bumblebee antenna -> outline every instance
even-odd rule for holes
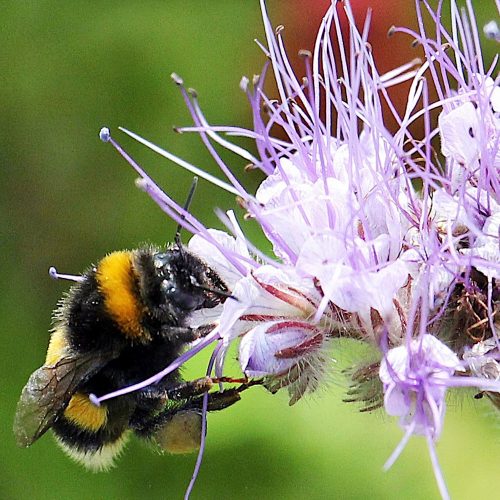
[[[182,209],[187,212],[192,201],[197,185],[198,181],[198,177],[195,176],[192,183],[185,203]],[[180,235],[182,228],[182,223],[185,219],[185,215],[184,212],[181,216],[181,220],[177,227],[175,236],[174,240],[176,245],[180,249],[182,248],[182,244],[181,240]]]
[[[197,284],[193,284],[194,287],[198,289],[213,293],[222,297],[229,298],[236,300],[238,300],[236,297],[229,292],[219,289],[209,287]]]

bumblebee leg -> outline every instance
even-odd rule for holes
[[[137,435],[141,437],[152,441],[165,451],[176,454],[193,452],[199,449],[202,435],[203,421],[202,411],[204,396],[197,397],[184,402],[184,404],[174,403],[174,406],[169,405],[153,418],[146,419],[144,414],[134,422],[130,423]],[[240,394],[237,389],[230,389],[223,392],[212,393],[208,395],[208,411],[214,411],[223,409],[237,402],[240,398]]]
[[[211,389],[213,385],[213,381],[211,377],[207,376],[201,378],[190,381],[179,383],[171,388],[167,388],[166,393],[168,398],[174,400],[184,400],[188,399],[192,397],[201,395],[207,392]]]
[[[193,398],[189,398],[183,402],[179,401],[167,400],[163,409],[151,416],[151,412],[139,410],[129,424],[138,436],[151,440],[164,450],[170,453],[185,453],[196,451],[200,447],[203,420],[202,411],[204,400],[204,395],[199,395]],[[241,399],[241,393],[253,385],[262,385],[263,379],[246,381],[238,387],[219,392],[208,393],[207,412],[222,410],[232,405]],[[204,379],[200,379],[180,385],[193,395],[193,389],[202,390],[207,379],[212,383],[212,379],[207,377]]]
[[[215,325],[211,324],[207,324],[196,328],[184,327],[176,327],[168,326],[163,328],[161,333],[164,338],[171,341],[175,341],[185,343],[190,343],[195,341],[207,335],[214,329]]]
[[[141,437],[149,437],[153,435],[171,421],[175,419],[177,415],[188,413],[193,413],[201,415],[203,404],[203,395],[199,396],[182,401],[177,401],[166,402],[165,408],[152,416],[150,411],[137,411],[130,421],[130,427]],[[227,408],[241,399],[238,389],[235,388],[220,392],[209,393],[208,405],[207,411],[218,411]]]
[[[148,436],[164,425],[178,413],[185,412],[201,412],[203,405],[203,396],[209,389],[202,390],[204,382],[208,380],[212,383],[210,377],[207,377],[190,382],[187,382],[179,385],[193,396],[193,387],[200,391],[196,397],[186,397],[184,401],[171,399],[170,401],[166,400],[164,409],[151,416],[151,411],[142,412],[136,412],[135,418],[131,419],[130,425],[139,435]],[[208,394],[208,400],[207,411],[220,411],[232,405],[241,399],[241,393],[253,385],[260,385],[264,382],[260,379],[241,384],[239,387],[227,389],[223,391],[213,392]]]
[[[219,411],[228,407],[238,402],[241,398],[240,393],[238,389],[232,388],[233,389],[228,389],[221,392],[217,392],[209,394],[207,410],[210,411]],[[203,398],[198,398],[202,401]]]
[[[240,383],[240,386],[235,390],[239,393],[254,385],[262,385],[264,380],[260,379],[250,380],[246,378],[232,378],[228,377],[214,378],[206,376],[201,378],[189,381],[174,383],[170,386],[152,385],[145,388],[141,391],[141,395],[147,398],[166,399],[175,401],[190,400],[197,396],[202,395],[210,390],[214,384],[222,382],[231,383]],[[210,393],[211,398],[217,395],[231,392],[234,389],[227,389],[223,391]]]
[[[148,386],[140,391],[140,396],[146,399],[160,399],[178,401],[186,400],[192,397],[207,393],[213,386],[214,382],[211,377],[206,376],[195,380],[184,382],[172,382],[168,385],[163,385],[161,384]]]
[[[223,391],[213,392],[208,394],[208,402],[207,411],[220,411],[238,402],[241,398],[241,392],[243,392],[249,388],[256,385],[262,385],[265,381],[262,379],[257,379],[253,380],[249,380],[242,384],[236,388],[227,389]],[[203,396],[199,396],[188,401],[184,407],[184,408],[201,410],[203,406]]]

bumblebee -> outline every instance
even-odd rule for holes
[[[208,333],[210,326],[195,328],[189,327],[189,316],[193,311],[218,306],[229,294],[223,280],[205,263],[178,243],[165,251],[149,248],[111,253],[83,274],[54,312],[54,323],[44,365],[32,374],[22,392],[15,417],[14,431],[18,445],[28,447],[51,428],[62,449],[76,461],[93,470],[108,469],[122,450],[128,437],[132,433],[159,444],[163,448],[172,453],[189,451],[200,446],[202,394],[209,391],[213,382],[209,377],[187,382],[182,380],[178,370],[171,373],[156,384],[126,395],[104,401],[98,407],[89,398],[90,394],[102,395],[147,379],[174,361],[188,344]],[[209,394],[208,411],[224,409],[238,400],[243,386]]]

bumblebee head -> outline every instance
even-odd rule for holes
[[[150,252],[147,261],[144,256],[139,256],[142,270],[141,275],[141,294],[146,304],[153,315],[160,318],[168,316],[180,320],[193,311],[205,308],[213,308],[224,300],[229,294],[225,285],[215,272],[203,261],[183,247],[176,246],[163,252]]]
[[[212,304],[206,291],[199,286],[208,286],[208,280],[206,274],[207,268],[206,264],[202,263],[198,258],[182,249],[176,248],[163,253],[159,253],[154,256],[154,265],[160,285],[161,294],[164,298],[164,303],[171,304],[179,310],[188,312],[205,307],[212,307],[217,304]]]

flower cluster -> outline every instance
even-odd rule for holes
[[[451,1],[451,31],[441,26],[442,2],[434,11],[426,1],[415,1],[420,31],[392,27],[391,32],[410,35],[421,48],[424,56],[381,76],[378,72],[367,39],[368,28],[358,32],[348,2],[334,2],[321,23],[313,52],[302,52],[305,78],[296,77],[286,53],[280,28],[273,29],[261,0],[267,43],[260,46],[269,60],[260,76],[240,83],[250,102],[254,123],[253,130],[210,125],[201,110],[195,92],[187,90],[179,76],[173,75],[193,116],[194,125],[181,130],[198,133],[229,181],[216,179],[131,132],[122,130],[162,155],[237,195],[248,219],[257,223],[272,246],[273,256],[265,255],[247,239],[232,210],[220,216],[228,231],[208,229],[164,194],[136,164],[142,186],[167,213],[195,234],[188,246],[218,272],[233,294],[216,313],[218,346],[214,358],[217,374],[222,376],[229,347],[238,342],[240,370],[249,378],[261,378],[272,393],[286,387],[292,404],[317,387],[331,368],[332,339],[345,337],[370,344],[378,353],[378,360],[362,361],[352,369],[350,395],[365,411],[383,406],[389,415],[398,416],[406,435],[386,465],[391,466],[412,433],[426,436],[441,494],[448,496],[433,448],[443,426],[446,391],[453,387],[474,387],[500,410],[500,90],[494,64],[485,68],[471,2],[462,11]],[[260,169],[266,176],[255,193],[249,193],[218,155],[215,145],[223,146],[252,163],[248,168]],[[400,114],[391,103],[388,88],[409,81],[407,107]],[[225,134],[253,138],[259,154],[255,155],[226,140]],[[265,74],[272,70],[277,86],[277,100],[264,93]],[[397,132],[390,133],[383,110],[398,122]],[[348,18],[348,36],[342,33],[339,10]],[[498,39],[498,28],[488,25],[487,36]],[[428,35],[423,18],[432,19],[432,36]],[[423,130],[421,138],[411,131]]]

